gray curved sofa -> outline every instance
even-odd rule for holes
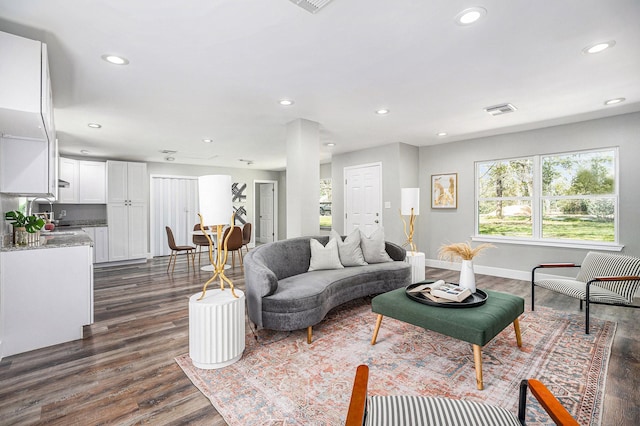
[[[329,236],[320,237],[302,237],[279,241],[259,246],[251,250],[244,259],[245,288],[249,318],[256,325],[264,328],[281,331],[292,331],[306,328],[308,332],[307,339],[311,344],[312,326],[318,324],[332,308],[356,298],[390,291],[410,284],[411,276],[411,266],[405,262],[406,250],[392,242],[385,242],[385,251],[395,261],[348,267],[343,269],[321,270],[308,272],[311,256],[310,239],[314,238],[326,246]]]

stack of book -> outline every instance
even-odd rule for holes
[[[426,298],[438,303],[449,303],[462,302],[468,297],[472,295],[471,290],[450,283],[446,283],[442,280],[439,280],[432,283],[426,283],[415,287],[406,291],[409,293],[414,293],[423,295]]]

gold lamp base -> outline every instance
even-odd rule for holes
[[[205,230],[202,215],[198,213],[200,220],[200,226],[201,230],[206,237],[209,243],[209,258],[214,269],[212,277],[204,284],[201,296],[196,300],[202,300],[205,296],[208,285],[215,280],[219,278],[220,288],[223,292],[225,288],[225,282],[229,284],[232,294],[236,299],[238,297],[235,292],[234,286],[231,280],[225,275],[224,268],[228,257],[227,242],[231,235],[231,232],[228,233],[226,238],[223,242],[223,225],[215,225],[217,242],[216,258],[214,261],[213,252],[213,241]],[[234,222],[235,213],[232,214],[230,223],[233,224]],[[209,228],[213,229],[213,225]]]
[[[417,248],[413,241],[414,227],[416,217],[413,212],[414,210],[412,207],[409,222],[409,232],[407,232],[407,224],[400,211],[400,216],[403,223],[404,232],[407,239],[401,247],[409,246],[411,252],[417,252]]]

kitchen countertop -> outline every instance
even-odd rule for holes
[[[92,227],[101,227],[108,226],[105,220],[76,220],[70,221],[64,220],[60,220],[56,228],[62,228],[67,229],[70,227],[87,227],[85,228]]]
[[[69,227],[65,227],[61,230],[57,228],[53,231],[49,232],[45,232],[41,231],[40,235],[40,239],[38,243],[34,243],[23,246],[14,246],[11,242],[12,234],[5,235],[3,239],[3,243],[0,249],[1,252],[41,249],[60,248],[87,245],[93,246],[93,242],[89,235],[80,228]]]

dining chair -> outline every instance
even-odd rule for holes
[[[585,301],[585,333],[589,335],[589,312],[590,304],[601,304],[625,307],[640,308],[640,306],[634,303],[634,297],[640,286],[640,258],[625,255],[594,252],[588,252],[582,264],[570,263],[544,263],[532,268],[531,289],[531,300],[532,312],[535,307],[535,286],[540,287],[578,299],[580,303],[580,311]],[[536,270],[549,268],[580,268],[576,278],[550,278],[536,279]]]
[[[230,231],[231,234],[227,243],[227,251],[232,253],[232,267],[235,268],[235,252],[237,251],[239,254],[240,262],[240,266],[243,267],[243,260],[242,251],[243,243],[242,232],[242,228],[235,226],[225,228],[223,235],[223,241],[225,241]]]
[[[193,244],[196,246],[196,253],[198,254],[199,264],[199,268],[201,263],[201,256],[202,248],[206,246],[207,254],[208,254],[209,241],[206,236],[202,235],[193,234],[192,239]],[[201,231],[201,225],[198,223],[193,226],[193,231]],[[205,231],[209,230],[209,226],[204,226]],[[213,241],[215,245],[215,240],[213,240]]]
[[[385,396],[368,395],[369,366],[360,364],[357,368],[345,425],[350,426],[406,426],[429,425],[437,426],[448,425],[471,426],[480,425],[505,426],[525,426],[526,414],[527,390],[529,390],[556,425],[565,426],[578,426],[578,423],[544,384],[534,379],[522,380],[520,384],[518,411],[517,415],[501,407],[474,401],[432,396],[392,395]]]
[[[248,254],[249,248],[248,244],[249,244],[251,240],[252,228],[252,224],[248,222],[243,226],[242,231],[242,242]]]
[[[170,269],[173,274],[177,260],[177,255],[182,252],[185,252],[187,259],[187,265],[189,269],[189,258],[191,255],[191,261],[195,271],[195,266],[194,262],[195,256],[195,247],[191,246],[180,246],[176,245],[173,233],[170,227],[166,226],[165,228],[166,230],[169,248],[171,249],[170,257],[169,262],[167,268],[167,274],[171,265],[173,259],[173,267]]]

